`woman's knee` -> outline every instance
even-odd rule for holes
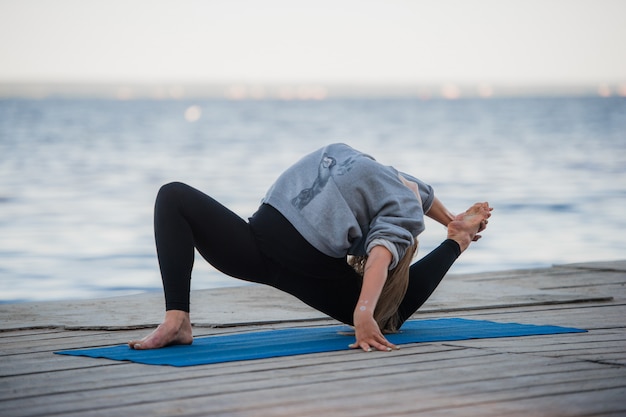
[[[183,201],[184,197],[192,188],[188,185],[181,182],[171,182],[161,186],[158,192],[155,205],[158,207],[170,206],[179,204]]]
[[[185,191],[189,190],[191,187],[181,182],[171,182],[161,186],[159,190],[157,195],[157,199],[165,199],[176,198],[185,193]]]
[[[190,189],[191,187],[188,185],[184,183],[176,181],[165,184],[163,185],[162,185],[159,190],[159,194],[166,193],[166,194],[179,192],[182,190]]]

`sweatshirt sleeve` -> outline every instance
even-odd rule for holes
[[[372,186],[371,193],[373,199],[370,204],[377,209],[371,221],[365,243],[365,249],[368,254],[374,246],[384,246],[392,253],[393,259],[389,269],[395,268],[410,246],[414,243],[415,239],[424,229],[424,209],[410,189],[400,182],[398,178],[392,174],[376,179],[376,186]],[[432,189],[425,187],[427,193],[423,195],[429,202],[429,208],[432,203]],[[422,184],[417,183],[420,187],[420,194],[422,194]]]
[[[378,216],[372,224],[366,240],[366,251],[368,255],[374,246],[385,246],[391,253],[393,258],[391,263],[389,269],[395,268],[410,246],[414,243],[415,239],[411,230],[415,230],[415,236],[423,230],[423,221],[416,218],[406,218],[398,217]]]

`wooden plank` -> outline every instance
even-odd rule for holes
[[[542,324],[581,328],[589,330],[594,329],[623,329],[625,325],[623,317],[626,317],[626,304],[594,304],[590,305],[564,306],[539,307],[507,308],[485,311],[469,311],[461,314],[455,313],[445,313],[437,314],[438,317],[460,317],[507,322],[513,322],[529,324]],[[413,318],[432,317],[432,313],[423,316],[418,313]]]
[[[590,402],[590,397],[577,393],[543,397],[537,397],[529,399],[514,399],[507,401],[489,401],[471,404],[463,404],[459,406],[448,405],[444,402],[439,406],[424,413],[417,413],[413,411],[395,412],[394,416],[403,416],[426,415],[430,417],[466,417],[470,416],[489,417],[526,417],[530,416],[537,417],[571,416],[582,417],[623,417],[626,408],[617,406],[612,401],[606,402],[601,400],[601,396],[605,398],[615,398],[624,394],[623,390],[619,389],[605,390],[595,398],[599,401]],[[374,414],[364,413],[359,416],[377,416]]]
[[[45,333],[38,337],[29,333],[25,333],[24,337],[19,336],[22,331],[10,332],[12,337],[7,341],[3,338],[0,347],[0,355],[18,355],[43,352],[52,352],[60,350],[120,345],[132,339],[138,339],[149,333],[153,329],[137,329],[139,330],[121,331],[63,331],[51,333]],[[234,334],[253,331],[271,330],[286,327],[293,327],[293,324],[283,323],[282,324],[258,326],[247,326],[232,328],[212,328],[194,327],[194,337],[201,337],[211,335]],[[297,327],[313,327],[311,326],[303,325]]]
[[[570,334],[533,336],[486,339],[474,339],[465,341],[443,342],[447,345],[469,347],[493,348],[513,353],[518,352],[525,353],[529,350],[534,353],[549,352],[563,350],[581,350],[586,351],[598,348],[620,348],[626,355],[626,342],[626,334],[617,334],[613,333],[605,334],[596,334],[595,332]]]
[[[36,339],[40,336],[51,334],[63,335],[65,333],[65,329],[61,328],[47,328],[43,329],[29,328],[28,329],[16,330],[0,330],[0,340],[5,341],[10,341],[13,337],[20,338],[24,338],[30,336]]]
[[[595,270],[603,272],[618,271],[626,271],[626,260],[616,260],[612,261],[601,261],[595,262],[575,263],[555,266],[554,269],[576,269]]]
[[[2,343],[0,350],[0,355],[5,356],[44,352],[51,352],[57,350],[71,349],[80,346],[90,347],[114,344],[114,334],[105,332],[94,333],[90,332],[72,333],[74,332],[64,332],[64,334],[51,337],[44,337],[37,339],[28,338],[25,340],[14,338],[10,342]],[[84,343],[89,340],[89,346]]]
[[[594,397],[592,402],[588,396],[577,393],[553,395],[523,399],[512,399],[505,401],[489,401],[455,404],[452,396],[448,402],[446,398],[427,410],[417,410],[413,407],[408,406],[403,410],[386,410],[390,415],[399,416],[407,416],[424,415],[435,417],[464,417],[473,416],[488,417],[517,416],[524,417],[531,416],[535,417],[574,416],[580,417],[623,416],[626,409],[623,405],[616,404],[614,399],[621,397],[626,393],[620,388],[604,390]],[[366,412],[357,414],[364,417],[369,416],[374,417],[381,414],[377,409],[372,412]],[[313,413],[297,413],[301,416],[314,415]],[[349,415],[342,413],[334,413],[334,415]],[[279,414],[269,413],[271,417]]]

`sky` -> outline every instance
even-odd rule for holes
[[[626,0],[192,0],[0,0],[0,82],[171,82],[290,83],[492,83],[529,84],[626,83]]]

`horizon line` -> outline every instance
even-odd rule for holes
[[[97,98],[122,100],[145,99],[163,100],[168,99],[180,100],[191,99],[268,100],[319,100],[345,98],[412,98],[425,100],[432,99],[493,98],[543,96],[567,96],[626,97],[626,82],[602,83],[583,82],[579,83],[480,83],[396,82],[361,83],[331,82],[320,83],[294,82],[127,82],[104,81],[0,81],[0,99],[17,98],[43,99],[50,98]]]

